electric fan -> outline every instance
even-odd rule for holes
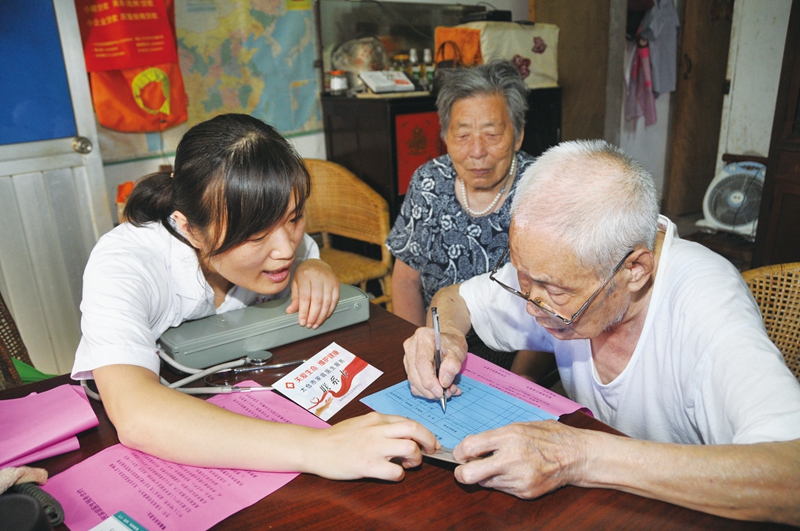
[[[753,240],[755,236],[763,187],[765,168],[763,164],[748,161],[729,164],[712,180],[705,194],[703,202],[703,210],[704,218],[696,222],[696,226],[708,229],[730,232],[741,235]]]

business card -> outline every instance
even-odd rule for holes
[[[464,464],[464,462],[456,460],[453,454],[454,450],[446,447],[441,447],[432,453],[422,453],[423,457],[428,457],[434,459],[448,462],[456,464]],[[467,462],[483,459],[490,456],[492,454],[486,454],[488,455],[475,457],[465,462]]]
[[[440,448],[432,453],[422,453],[423,457],[427,457],[448,462],[456,464],[463,464],[456,460],[453,455],[453,449],[448,448],[444,447],[440,447]]]
[[[327,420],[357,396],[383,373],[334,342],[272,385],[274,389],[323,420]]]
[[[113,517],[108,518],[88,531],[148,531],[146,528],[122,511],[118,511]]]

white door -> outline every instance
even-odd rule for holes
[[[769,150],[789,19],[792,5],[792,0],[773,0],[769,2],[760,2],[756,0],[734,2],[732,28],[726,75],[731,87],[724,97],[718,149],[714,176],[719,174],[727,163],[721,159],[724,154],[746,155],[767,158]]]
[[[0,109],[0,290],[15,320],[35,366],[45,372],[62,374],[70,371],[80,336],[80,305],[83,270],[92,247],[100,236],[113,226],[105,184],[74,2],[70,0],[3,0],[0,8],[0,99],[5,103]]]

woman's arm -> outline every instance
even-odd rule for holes
[[[433,451],[437,444],[434,436],[420,424],[401,417],[371,414],[344,421],[326,429],[318,429],[295,425],[264,421],[233,413],[202,400],[163,386],[155,373],[147,369],[131,365],[113,365],[95,369],[93,373],[106,410],[117,431],[121,444],[166,460],[194,466],[233,468],[266,471],[292,471],[312,473],[331,479],[350,479],[369,477],[395,481],[403,478],[403,467],[418,466],[421,461],[420,445],[427,452]],[[402,466],[392,463],[392,458],[401,458]]]
[[[396,258],[392,278],[392,293],[393,313],[398,316],[418,326],[425,326],[426,317],[419,272],[400,260]]]

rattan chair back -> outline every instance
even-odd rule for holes
[[[800,262],[796,262],[762,267],[743,272],[742,276],[749,287],[760,309],[768,335],[782,353],[790,370],[800,381]]]
[[[371,302],[385,304],[387,309],[391,311],[391,284],[392,256],[384,244],[390,229],[388,204],[386,200],[349,170],[333,162],[315,159],[304,159],[312,181],[310,197],[306,203],[306,232],[310,234],[322,233],[323,241],[320,257],[331,266],[341,282],[359,286],[366,291],[366,282],[375,279],[379,281],[383,293]],[[381,260],[372,259],[355,253],[334,249],[329,235],[336,235],[377,245],[381,250]]]
[[[25,363],[32,365],[28,352],[23,342],[13,318],[0,293],[0,390],[21,385],[22,381],[13,363],[12,359],[16,359]]]

